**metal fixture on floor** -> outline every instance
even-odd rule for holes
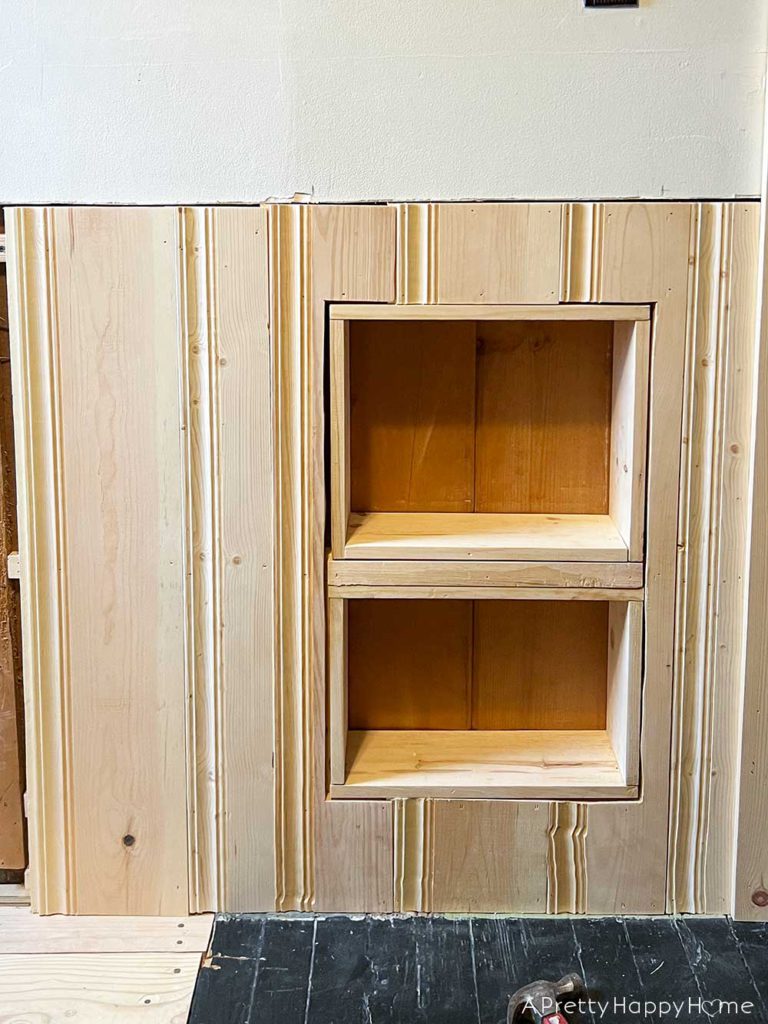
[[[520,988],[512,996],[509,1003],[507,1019],[508,1024],[518,1024],[526,1019],[539,1024],[567,1024],[566,1018],[559,1012],[558,1004],[564,996],[574,996],[584,990],[584,983],[580,975],[573,973],[564,976],[557,982],[538,980]]]

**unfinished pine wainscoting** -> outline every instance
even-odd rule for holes
[[[756,754],[767,742],[759,685],[744,689],[756,394],[764,402],[757,345],[759,212],[757,203],[565,203],[363,205],[277,204],[253,208],[13,209],[6,212],[19,499],[31,896],[40,913],[174,914],[215,910],[593,913],[732,912],[765,919],[759,792],[768,768]]]

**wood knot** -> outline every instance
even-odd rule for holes
[[[754,905],[761,908],[768,907],[768,892],[762,889],[757,889],[752,895],[751,899]]]
[[[123,836],[122,841],[123,845],[127,847],[132,847],[135,843],[135,838],[132,834],[127,834]]]

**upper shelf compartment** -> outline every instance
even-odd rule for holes
[[[438,560],[494,559],[580,561],[642,561],[643,554],[645,450],[651,314],[648,306],[569,305],[555,306],[414,306],[337,304],[330,307],[330,378],[332,547],[335,558]]]

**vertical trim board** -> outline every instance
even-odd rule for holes
[[[392,806],[383,801],[327,801],[325,570],[325,466],[323,385],[325,365],[326,302],[335,301],[392,302],[395,294],[396,215],[393,207],[274,206],[270,210],[270,255],[275,383],[276,544],[277,588],[276,758],[277,906],[278,910],[391,911],[393,901]]]
[[[305,467],[306,517],[304,523],[308,577],[308,679],[311,689],[308,725],[311,731],[308,791],[310,795],[313,830],[313,871],[312,908],[319,911],[350,911],[391,912],[393,904],[393,810],[390,801],[332,801],[327,799],[326,650],[325,601],[325,438],[323,387],[325,364],[326,303],[334,301],[391,302],[395,299],[396,271],[396,213],[393,207],[317,206],[310,208],[310,249],[308,260],[311,275],[306,390],[307,403]]]
[[[275,744],[276,910],[308,910],[312,900],[309,769],[309,678],[307,624],[309,592],[305,559],[309,540],[305,525],[304,451],[306,443],[306,365],[309,327],[308,208],[304,206],[273,205],[269,210],[270,285],[272,308],[272,347],[274,390],[275,498],[276,633]]]
[[[765,526],[768,515],[768,387],[766,383],[768,355],[768,107],[766,103],[757,284],[758,293],[755,341],[755,386],[753,395],[750,445],[751,457],[749,495],[748,600],[746,612],[746,643],[740,760],[740,782],[737,812],[737,852],[734,876],[734,916],[743,919],[768,920],[768,832],[764,826],[768,815],[768,727],[766,712],[768,704],[768,630],[766,626],[766,609],[768,605],[768,546],[765,535]]]
[[[586,845],[588,829],[588,804],[562,802],[549,804],[547,872],[547,914],[569,913],[574,914],[585,913],[588,905],[587,886]]]
[[[690,204],[604,203],[599,236],[600,266],[593,276],[599,283],[598,302],[655,302],[651,360],[648,494],[646,534],[646,623],[641,735],[641,798],[635,803],[594,804],[590,810],[586,850],[587,873],[589,879],[587,911],[592,914],[662,913],[665,907],[670,749],[669,744],[674,640],[675,566],[684,342],[687,316],[692,208]]]
[[[187,450],[190,641],[190,707],[193,711],[190,742],[191,904],[196,910],[265,910],[274,908],[273,660],[272,469],[272,394],[269,339],[266,211],[261,208],[188,209],[181,212],[186,300],[185,336],[187,359]]]
[[[71,822],[70,745],[67,736],[69,679],[64,667],[66,656],[64,597],[56,568],[61,564],[60,509],[61,476],[58,460],[60,422],[56,394],[57,308],[52,300],[55,269],[51,247],[52,211],[40,208],[8,210],[8,297],[14,400],[19,550],[26,571],[21,586],[25,712],[29,856],[29,887],[33,909],[41,914],[74,912],[73,839]]]
[[[744,669],[744,629],[751,401],[754,380],[753,342],[759,207],[753,203],[703,204],[696,208],[693,227],[695,243],[687,343],[680,517],[678,543],[678,579],[668,893],[668,910],[677,913],[732,913],[735,794],[740,726],[738,696]]]

